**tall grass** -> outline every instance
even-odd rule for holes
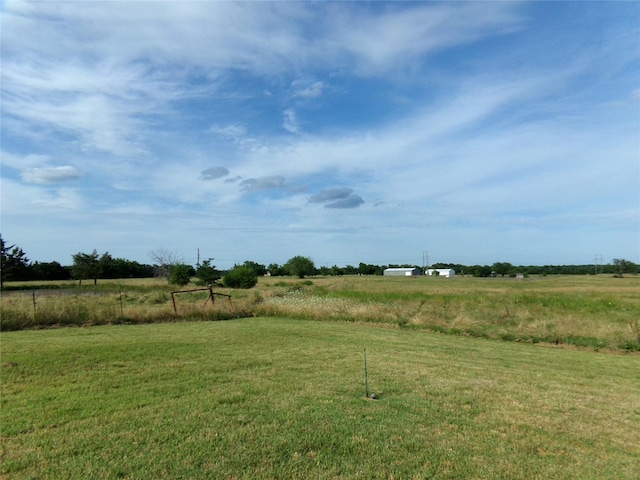
[[[233,296],[230,303],[218,296],[215,303],[206,302],[206,291],[175,296],[177,313],[173,307],[170,291],[175,288],[157,280],[102,282],[97,285],[53,290],[8,291],[3,293],[0,326],[4,330],[60,325],[92,325],[108,323],[141,323],[182,320],[212,320],[267,315],[296,318],[389,324],[399,327],[520,342],[565,344],[600,349],[640,350],[640,337],[637,324],[640,318],[640,277],[620,279],[602,276],[566,277],[542,277],[523,280],[510,279],[354,277],[315,278],[302,281],[295,279],[261,279],[257,287],[249,291],[222,289],[216,291]],[[35,309],[33,303],[33,293],[36,297]]]
[[[543,278],[525,281],[509,279],[417,279],[370,277],[352,277],[344,279],[324,279],[314,282],[314,286],[292,286],[287,290],[272,292],[258,309],[260,314],[265,314],[318,319],[333,319],[387,323],[409,328],[421,328],[439,332],[524,342],[568,344],[593,348],[610,348],[628,350],[640,350],[640,341],[637,330],[637,320],[640,316],[640,282],[638,278],[621,279],[588,277]]]
[[[233,303],[217,300],[213,302],[207,299],[207,293],[197,293],[175,298],[176,308],[174,309],[169,287],[160,287],[138,288],[114,291],[107,290],[79,291],[75,290],[38,292],[33,290],[26,293],[12,292],[4,293],[2,299],[1,324],[2,330],[15,330],[56,326],[80,326],[125,323],[146,323],[182,320],[218,320],[246,316],[246,312],[240,308],[236,309]]]

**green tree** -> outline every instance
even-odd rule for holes
[[[115,259],[107,252],[106,252],[100,256],[98,260],[100,277],[109,279],[118,278],[118,273],[116,267]]]
[[[287,273],[284,270],[283,266],[282,266],[275,263],[271,263],[267,268],[267,270],[271,276],[283,276]]]
[[[497,262],[492,265],[493,272],[494,270],[496,274],[503,276],[501,277],[503,277],[507,274],[512,270],[513,270],[513,266],[511,263],[507,262]]]
[[[296,276],[301,279],[308,275],[315,275],[316,269],[314,263],[309,257],[299,256],[295,256],[288,260],[284,267],[283,267],[289,275]]]
[[[80,252],[76,254],[72,255],[73,263],[71,270],[73,278],[78,279],[81,285],[82,279],[93,279],[96,286],[97,280],[100,276],[101,272],[101,267],[98,252],[94,249],[92,253],[90,254]]]
[[[195,274],[193,267],[182,263],[177,263],[172,266],[169,274],[168,281],[170,284],[182,286],[187,285],[190,281],[191,276]]]
[[[633,273],[638,271],[638,266],[634,263],[628,260],[624,259],[613,259],[614,270],[615,270],[617,276],[622,278],[625,273]]]
[[[71,278],[70,267],[63,267],[59,262],[36,262],[31,265],[31,278],[35,280],[68,280]]]
[[[6,245],[0,234],[0,288],[4,286],[4,281],[19,280],[26,280],[29,273],[29,260],[21,248],[15,245]]]
[[[224,275],[223,280],[224,286],[230,288],[236,288],[249,289],[253,287],[257,284],[258,278],[253,268],[246,265],[236,265]]]
[[[198,277],[200,284],[205,285],[214,285],[221,277],[221,275],[214,265],[211,264],[212,258],[203,261],[196,271],[195,275]]]
[[[252,269],[258,277],[264,276],[267,272],[267,270],[266,266],[252,261],[245,261],[243,265],[247,267]]]

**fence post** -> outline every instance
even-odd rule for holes
[[[171,292],[172,301],[175,315],[177,316],[177,309],[175,301],[174,292]]]

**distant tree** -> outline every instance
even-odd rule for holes
[[[618,277],[622,278],[625,273],[636,273],[638,270],[638,266],[634,263],[628,260],[624,259],[613,259],[613,263],[615,272]]]
[[[471,271],[475,277],[487,277],[491,276],[492,270],[490,266],[474,265],[466,268]]]
[[[257,284],[258,278],[254,269],[245,264],[243,265],[236,265],[223,276],[223,285],[228,288],[234,288],[249,289],[253,287]]]
[[[264,276],[267,272],[267,270],[266,266],[253,261],[244,261],[243,265],[253,270],[258,277]]]
[[[317,273],[320,275],[325,276],[331,275],[331,270],[329,267],[325,266],[322,266],[317,269]]]
[[[153,265],[141,264],[138,262],[120,258],[113,258],[111,261],[109,271],[111,276],[106,278],[146,278],[153,277],[155,273]]]
[[[57,262],[37,262],[37,261],[32,264],[30,269],[31,271],[30,277],[35,280],[43,280],[47,281],[58,280],[69,280],[71,277],[71,272],[69,267],[65,267]]]
[[[288,260],[284,267],[285,270],[289,275],[296,276],[301,279],[308,275],[314,275],[316,270],[314,263],[309,257],[299,256],[295,256]]]
[[[267,270],[271,276],[283,276],[287,274],[282,266],[275,263],[271,263],[267,268]]]
[[[168,278],[171,272],[173,266],[179,263],[183,263],[183,260],[178,256],[176,252],[167,250],[162,248],[148,252],[150,257],[154,263],[155,270],[155,274],[157,277]]]
[[[170,284],[182,286],[186,285],[190,282],[190,278],[196,273],[192,266],[181,263],[175,263],[171,268],[171,270],[169,274],[168,281]]]
[[[497,274],[502,276],[503,277],[507,274],[512,270],[513,270],[513,266],[511,263],[507,262],[497,262],[492,265],[493,270]]]
[[[89,254],[80,252],[76,254],[72,255],[73,260],[73,264],[71,268],[72,276],[81,283],[83,279],[93,279],[96,286],[97,280],[101,275],[99,256],[95,248],[91,254]]]
[[[209,258],[211,259],[204,260],[195,272],[195,276],[199,278],[199,283],[205,285],[214,285],[221,278],[221,274],[211,262],[213,261],[213,258]]]
[[[374,275],[378,274],[378,275],[382,273],[379,267],[375,265],[367,264],[360,262],[358,268],[358,274],[363,275]]]
[[[107,252],[106,252],[100,256],[98,260],[99,266],[99,273],[101,278],[113,279],[119,277],[117,269],[117,264],[111,255]]]
[[[351,265],[347,265],[341,269],[344,276],[345,275],[354,275],[358,274],[358,269],[355,267]]]
[[[29,260],[21,248],[15,245],[6,245],[0,234],[0,288],[4,287],[4,281],[21,280],[26,280],[29,273]]]

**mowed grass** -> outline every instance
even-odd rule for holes
[[[188,322],[19,331],[2,333],[1,407],[2,471],[4,478],[120,478],[285,479],[417,478],[638,479],[640,462],[640,356],[608,354],[438,334],[383,325],[260,317],[217,322]],[[377,401],[365,398],[363,353],[366,348],[370,390],[378,395]]]

